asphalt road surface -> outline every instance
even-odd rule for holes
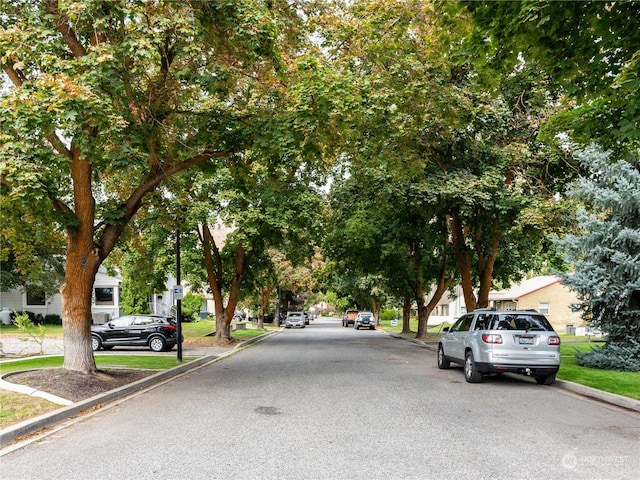
[[[94,413],[32,444],[0,457],[0,476],[4,479],[118,479],[248,479],[364,479],[368,480],[433,479],[640,479],[640,415],[575,396],[560,388],[540,386],[526,377],[506,375],[488,379],[482,384],[466,384],[461,369],[437,370],[434,351],[375,331],[344,329],[337,320],[318,319],[305,329],[287,330],[223,360]]]

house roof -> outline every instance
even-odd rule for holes
[[[108,275],[106,269],[101,266],[98,271],[95,278],[94,282],[94,286],[101,287],[108,287],[115,286],[119,285],[122,281],[122,277],[117,274],[113,276]]]
[[[560,282],[560,277],[551,275],[549,276],[539,276],[524,280],[518,284],[513,285],[508,289],[497,291],[492,290],[489,294],[489,300],[518,300],[522,297],[536,291],[554,284]]]

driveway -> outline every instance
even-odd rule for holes
[[[30,339],[14,337],[15,336],[2,336],[0,339],[0,351],[2,354],[19,356],[24,355],[44,354],[51,355],[62,355],[64,351],[63,346],[62,338],[45,338],[41,344],[34,340]]]
[[[30,479],[279,479],[572,479],[639,479],[640,414],[581,398],[559,388],[540,386],[526,377],[505,375],[479,384],[466,384],[461,369],[437,370],[434,352],[421,346],[393,338],[378,331],[358,331],[341,327],[339,321],[316,321],[304,329],[286,330],[234,355],[81,418],[42,440],[0,458],[3,478]]]

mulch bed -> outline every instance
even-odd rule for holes
[[[153,370],[119,369],[100,370],[94,375],[85,374],[66,370],[59,368],[51,368],[10,374],[3,377],[6,381],[17,384],[26,385],[32,388],[72,401],[77,402],[134,382],[158,372]]]

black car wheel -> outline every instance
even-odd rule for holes
[[[166,342],[163,337],[161,337],[157,336],[153,337],[149,340],[149,346],[152,351],[157,352],[161,352],[165,350],[166,348]]]
[[[554,382],[555,384],[556,374],[554,373],[550,375],[536,376],[535,378],[537,383],[541,385],[552,385]]]
[[[478,383],[482,381],[483,374],[478,371],[474,360],[472,351],[468,351],[465,356],[464,373],[466,381],[470,383]]]
[[[450,368],[450,361],[447,360],[444,354],[443,348],[440,344],[438,348],[437,360],[438,368],[441,369],[446,369]]]
[[[96,335],[92,335],[92,349],[93,351],[97,351],[101,349],[102,347],[102,343],[101,339],[97,336]]]

